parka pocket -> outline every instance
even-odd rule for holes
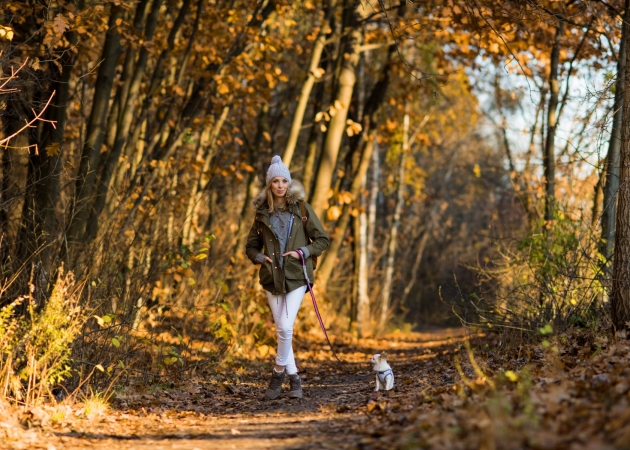
[[[298,259],[288,256],[285,261],[285,278],[293,280],[304,280],[304,273],[302,264],[301,259]],[[313,280],[313,274],[311,258],[309,257],[306,261],[307,272],[311,283]]]
[[[268,261],[264,261],[261,265],[259,273],[259,280],[261,285],[266,285],[273,284],[274,282],[271,265]]]

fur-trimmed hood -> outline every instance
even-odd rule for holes
[[[286,195],[287,199],[287,203],[291,205],[296,204],[304,200],[306,195],[305,193],[305,189],[302,183],[296,180],[293,180],[288,190]],[[263,208],[266,210],[268,209],[266,191],[265,187],[254,199],[252,202],[253,207],[257,210]]]

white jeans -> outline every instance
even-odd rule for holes
[[[286,367],[286,373],[290,375],[296,374],[297,372],[292,345],[293,328],[296,317],[301,305],[306,289],[306,285],[292,291],[286,294],[275,295],[266,290],[268,300],[274,319],[278,343],[276,361],[276,365]]]

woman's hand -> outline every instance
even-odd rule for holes
[[[290,256],[296,259],[300,259],[300,255],[295,251],[290,251],[288,252],[283,254],[282,256]]]
[[[270,257],[266,256],[265,257],[265,261],[271,263],[273,263],[272,259]]]

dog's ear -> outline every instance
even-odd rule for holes
[[[385,359],[387,358],[387,354],[384,350],[380,355],[381,359]]]

